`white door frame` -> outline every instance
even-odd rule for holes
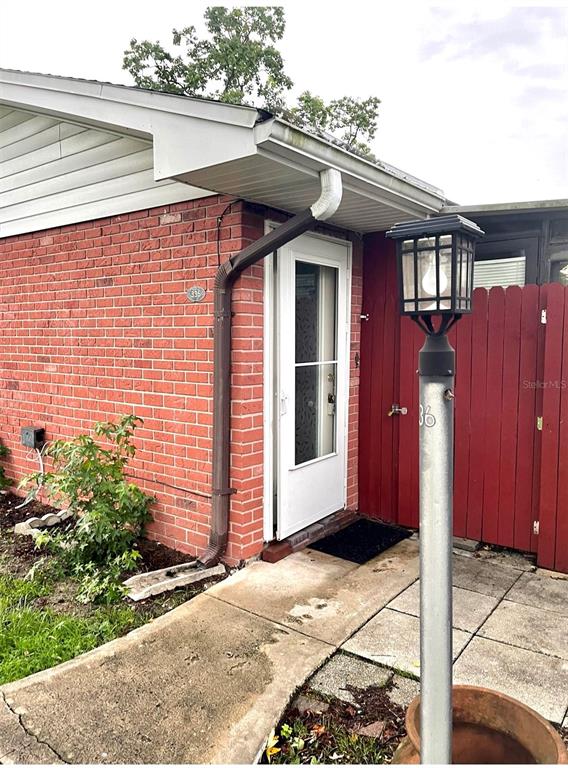
[[[277,534],[273,492],[275,471],[274,443],[276,426],[274,419],[278,394],[274,389],[274,378],[276,359],[274,344],[275,273],[273,254],[264,258],[264,312],[263,335],[263,441],[264,445],[263,490],[263,529],[265,542],[272,541]],[[306,236],[342,245],[346,248],[346,330],[345,351],[346,357],[344,387],[346,398],[344,417],[344,452],[345,458],[343,503],[345,507],[347,496],[347,482],[349,427],[349,413],[351,346],[351,306],[352,284],[352,244],[349,240],[307,231]],[[265,234],[276,228],[279,224],[271,220],[265,220]]]

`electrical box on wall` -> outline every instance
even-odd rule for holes
[[[30,448],[41,449],[45,442],[45,429],[43,428],[30,426],[32,427],[21,427],[21,444]]]

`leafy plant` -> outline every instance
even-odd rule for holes
[[[296,107],[287,107],[285,95],[293,88],[293,82],[284,72],[283,59],[275,44],[284,37],[285,23],[284,8],[277,6],[251,6],[230,8],[216,6],[206,8],[204,18],[207,35],[199,38],[194,25],[172,30],[173,45],[179,52],[170,52],[158,42],[131,40],[130,46],[124,53],[123,68],[131,74],[136,86],[183,95],[207,97],[225,102],[251,104],[262,107],[309,131],[317,133],[330,132],[343,147],[364,156],[373,158],[365,141],[374,139],[380,101],[377,97],[359,99],[349,96],[333,100],[327,104],[319,97],[305,91],[299,96]]]
[[[59,554],[81,581],[80,600],[110,602],[123,594],[119,579],[122,573],[133,568],[140,555],[136,547],[136,541],[151,518],[149,508],[154,499],[125,478],[125,467],[136,451],[132,441],[136,427],[144,422],[133,415],[125,415],[116,423],[109,422],[97,423],[94,428],[94,436],[105,439],[107,448],[98,443],[92,435],[82,434],[70,440],[58,440],[49,444],[44,454],[53,460],[53,470],[45,474],[35,473],[24,480],[21,484],[33,486],[27,498],[37,494],[39,488],[43,489],[55,506],[68,505],[74,516],[75,524],[62,531],[42,533],[35,541],[38,546],[48,546]]]
[[[11,481],[6,477],[5,472],[5,468],[0,464],[0,490],[3,490],[11,485]],[[11,451],[0,441],[0,459],[4,459],[8,457]]]
[[[124,596],[128,592],[121,582],[121,577],[123,573],[133,570],[140,558],[140,554],[137,550],[131,549],[110,561],[104,569],[91,561],[75,569],[81,574],[80,587],[76,597],[78,601],[84,603],[92,602],[110,604]]]

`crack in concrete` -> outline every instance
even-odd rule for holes
[[[16,712],[14,708],[9,703],[3,691],[0,690],[0,695],[5,706],[17,719],[18,723],[24,734],[34,740],[38,744],[45,746],[58,760],[65,764],[69,764],[69,762],[61,755],[46,741],[41,739],[34,733],[27,728],[24,722],[22,715]],[[18,751],[17,748],[11,750],[0,757],[0,761]]]

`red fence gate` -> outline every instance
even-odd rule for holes
[[[539,565],[568,572],[568,289],[556,284],[475,290],[472,315],[464,316],[450,332],[450,341],[456,352],[454,535],[537,553]],[[391,244],[379,235],[367,240],[365,264],[363,315],[361,344],[360,459],[360,510],[364,514],[411,527],[418,527],[418,378],[416,372],[418,351],[423,343],[423,332],[408,318],[400,318],[398,312],[394,252]],[[393,403],[407,408],[407,415],[388,416]]]

